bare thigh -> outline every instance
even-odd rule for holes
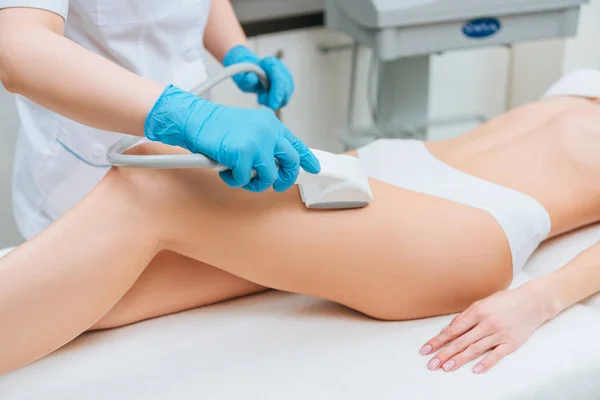
[[[189,258],[169,251],[163,251],[156,256],[132,287],[116,305],[89,330],[107,329],[125,325],[148,319],[170,314],[268,290],[267,288],[242,279],[204,263]]]

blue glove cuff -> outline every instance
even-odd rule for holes
[[[229,50],[224,57],[222,62],[225,67],[241,62],[252,62],[257,63],[259,60],[257,56],[247,47],[243,45],[236,45]]]
[[[145,121],[144,128],[145,135],[148,139],[170,145],[182,147],[196,153],[196,148],[190,141],[186,134],[187,130],[187,125],[191,110],[196,110],[201,120],[204,120],[216,105],[191,93],[169,85],[165,89],[152,108]],[[203,107],[204,105],[194,104],[202,102],[215,106],[213,107]]]

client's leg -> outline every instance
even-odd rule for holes
[[[156,256],[131,288],[108,313],[97,322],[91,329],[101,329],[112,328],[129,324],[143,320],[211,304],[267,290],[265,287],[247,281],[203,263],[169,251],[162,251]]]
[[[175,171],[123,170],[112,170],[86,199],[45,231],[0,260],[0,374],[32,361],[58,348],[92,326],[109,312],[130,289],[156,255],[165,249],[202,261],[263,286],[318,296],[335,301],[380,318],[392,319],[420,317],[457,311],[501,288],[511,279],[510,254],[503,231],[487,213],[447,201],[410,192],[371,181],[375,202],[366,209],[335,212],[315,212],[304,209],[297,192],[254,194],[227,188],[214,173],[197,170]]]
[[[108,177],[80,204],[41,234],[18,248],[0,260],[0,374],[37,359],[65,344],[90,327],[97,329],[113,327],[265,290],[264,288],[202,263],[168,251],[161,251],[155,224],[138,206],[140,199],[131,196],[132,192],[124,189],[122,181]]]
[[[126,181],[128,189],[144,200],[140,202],[160,228],[165,248],[204,262],[248,280],[272,288],[327,298],[379,318],[392,319],[421,317],[455,311],[504,286],[511,278],[511,256],[504,233],[493,218],[486,212],[441,199],[404,190],[371,180],[375,201],[366,209],[322,212],[307,210],[300,200],[298,191],[256,194],[230,189],[214,173],[200,170],[143,171],[123,169],[114,171],[111,178]],[[152,153],[175,151],[152,144],[146,146]]]
[[[68,342],[90,327],[110,310],[129,289],[160,249],[160,237],[155,225],[138,206],[141,199],[132,196],[132,192],[123,186],[124,182],[108,179],[100,183],[93,193],[56,223],[34,238],[0,259],[0,374],[32,361],[54,350]]]

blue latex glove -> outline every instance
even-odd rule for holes
[[[255,73],[248,72],[235,75],[233,79],[237,86],[244,92],[258,94],[258,100],[259,104],[269,107],[273,110],[277,110],[287,105],[294,91],[294,82],[291,73],[282,61],[275,57],[269,56],[261,59],[249,49],[242,45],[237,45],[230,49],[225,56],[223,60],[223,65],[227,67],[233,64],[244,62],[252,63],[260,66],[266,73],[268,77],[270,86],[268,91],[263,87]]]
[[[151,140],[182,147],[194,153],[201,153],[232,170],[219,173],[222,179],[231,187],[240,187],[255,192],[263,192],[272,186],[277,191],[284,191],[291,187],[297,179],[300,167],[311,173],[318,173],[320,169],[319,161],[311,151],[279,121],[271,110],[237,108],[218,105],[195,95],[168,85],[145,120],[145,136]],[[251,180],[251,169],[257,170],[257,177]],[[275,160],[279,161],[279,170],[276,165]]]

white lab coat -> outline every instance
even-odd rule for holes
[[[204,60],[203,35],[211,0],[0,0],[0,8],[22,6],[45,9],[65,17],[65,36],[88,49],[118,64],[135,73],[165,84],[171,83],[183,89],[189,89],[206,79]],[[17,105],[22,124],[17,144],[13,177],[13,208],[18,228],[25,238],[31,238],[76,204],[102,179],[109,169],[106,154],[108,147],[120,138],[121,134],[102,131],[85,126],[50,111],[21,96],[17,96]]]

